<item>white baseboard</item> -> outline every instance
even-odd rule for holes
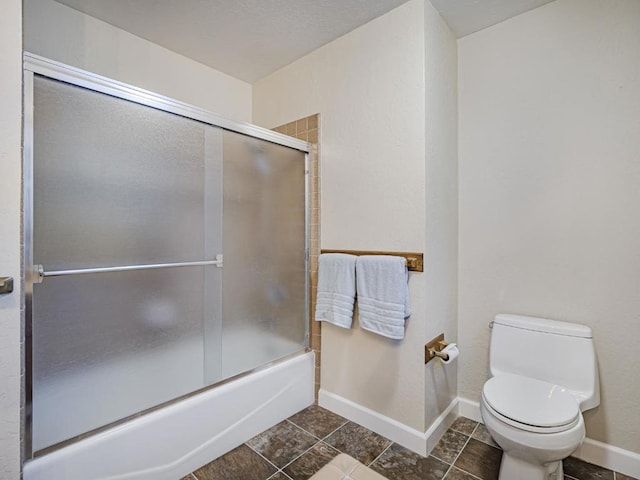
[[[425,433],[426,439],[426,453],[429,455],[442,436],[459,416],[457,412],[458,406],[458,398],[455,398],[440,415],[436,419],[427,430]]]
[[[319,393],[318,401],[319,405],[361,425],[421,455],[427,455],[432,450],[443,434],[458,416],[463,416],[478,422],[483,423],[478,402],[460,397],[454,399],[441,415],[433,422],[426,432],[421,432],[393,419],[331,392],[321,389]],[[580,459],[629,476],[640,478],[640,454],[626,450],[588,438],[572,456]]]
[[[433,423],[425,433],[407,426],[395,420],[345,398],[325,390],[321,389],[318,396],[318,404],[322,407],[327,409],[363,426],[425,457],[432,449],[457,416],[457,399],[455,399]]]
[[[572,456],[593,464],[634,477],[640,477],[640,454],[636,453],[611,445],[588,438],[586,438],[584,442]],[[483,423],[480,413],[479,403],[464,398],[458,397],[458,415]]]
[[[462,416],[473,420],[477,422],[483,423],[481,416],[480,411],[479,403],[471,401],[462,397],[458,397],[458,412],[459,416]]]
[[[586,438],[584,442],[572,456],[583,460],[636,478],[640,478],[640,454],[635,453],[621,448],[588,438]]]

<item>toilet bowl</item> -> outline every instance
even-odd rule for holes
[[[480,407],[483,420],[487,429],[504,452],[500,472],[500,478],[530,480],[563,479],[562,460],[576,450],[585,438],[585,428],[582,415],[575,400],[570,394],[563,392],[559,395],[552,395],[558,391],[557,386],[531,379],[506,374],[492,379],[485,384]],[[501,395],[491,382],[500,383],[499,388],[512,389],[512,395]],[[531,388],[526,388],[531,380]]]
[[[480,408],[485,426],[496,442],[504,450],[499,475],[500,480],[563,480],[562,460],[575,451],[585,438],[585,428],[582,412],[599,404],[599,389],[597,379],[597,368],[590,329],[583,326],[543,319],[510,315],[499,315],[493,323],[490,351],[490,368],[492,376],[483,386]]]

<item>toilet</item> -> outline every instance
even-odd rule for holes
[[[597,407],[600,402],[598,371],[591,329],[586,326],[547,319],[515,315],[501,314],[491,323],[490,360],[490,378],[483,386],[480,410],[486,428],[504,452],[499,475],[499,480],[563,480],[562,460],[576,450],[585,439],[585,427],[582,412]]]

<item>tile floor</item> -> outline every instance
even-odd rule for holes
[[[310,406],[187,476],[183,480],[303,480],[310,477],[340,452],[348,454],[391,480],[497,480],[502,452],[493,441],[483,425],[463,417],[457,419],[428,457],[422,457],[363,427],[318,406]],[[570,457],[564,462],[565,480],[638,480]]]

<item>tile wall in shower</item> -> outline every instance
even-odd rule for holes
[[[320,114],[315,114],[310,116],[287,123],[274,128],[273,130],[313,144],[309,162],[310,174],[310,255],[309,270],[310,280],[309,284],[310,292],[310,324],[309,328],[310,336],[310,347],[315,353],[315,391],[316,401],[320,383],[321,327],[321,322],[313,322],[313,313],[315,309],[317,277],[318,269],[318,259],[320,252],[320,178],[319,169],[320,163],[319,158]]]

